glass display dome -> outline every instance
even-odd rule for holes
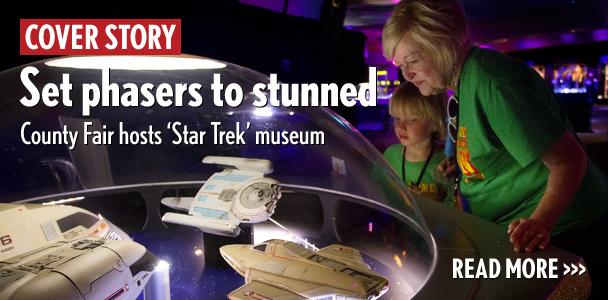
[[[359,249],[369,267],[389,280],[389,291],[383,298],[403,299],[412,297],[423,287],[433,270],[437,254],[435,243],[412,197],[377,150],[351,125],[329,109],[317,107],[255,107],[256,96],[251,92],[256,83],[269,83],[269,76],[233,64],[190,56],[174,57],[83,57],[50,59],[0,72],[0,130],[2,166],[0,188],[2,202],[46,202],[78,197],[70,204],[101,214],[169,264],[171,297],[175,299],[225,299],[226,295],[243,284],[245,280],[224,262],[218,250],[221,245],[257,243],[272,239],[300,241],[304,239],[320,248],[335,243]],[[284,226],[286,230],[269,221],[256,224],[241,224],[242,233],[234,238],[203,233],[195,228],[161,222],[161,214],[175,210],[162,204],[161,199],[168,197],[192,197],[210,176],[221,168],[200,162],[209,155],[239,157],[271,160],[274,171],[266,176],[281,182],[282,194],[272,218]],[[173,105],[137,105],[132,107],[99,105],[90,109],[90,116],[83,116],[83,86],[94,82],[100,87],[114,85],[116,90],[107,93],[125,93],[127,83],[151,87],[148,91],[139,90],[136,96],[143,100],[146,92],[157,95],[167,89],[164,98]],[[21,105],[20,99],[31,96],[30,90],[20,82],[21,71],[29,65],[40,72],[28,77],[41,93],[46,83],[62,83],[62,74],[70,74],[72,107],[59,103],[52,108],[42,104],[32,107]],[[237,107],[214,105],[211,86],[214,74],[219,74],[225,89],[229,83],[238,83],[245,94],[243,103]],[[184,92],[183,106],[174,106],[179,85],[201,84],[202,106],[188,107],[188,92]],[[106,132],[115,131],[109,142],[98,144],[83,141],[85,127]],[[238,127],[244,139],[213,141],[220,136],[213,130],[232,131]],[[80,132],[73,148],[63,131]],[[102,66],[111,67],[109,82],[102,81]],[[287,132],[294,143],[285,143],[283,132]],[[55,137],[56,145],[43,144]],[[96,91],[87,90],[85,98]]]

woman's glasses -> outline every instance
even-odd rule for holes
[[[448,105],[447,109],[448,113],[448,129],[449,137],[455,144],[457,140],[458,128],[459,101],[455,95],[451,95],[448,101]]]

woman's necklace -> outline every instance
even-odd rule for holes
[[[405,158],[405,146],[403,146],[402,153],[402,169],[401,167],[403,181],[407,184],[408,188],[413,188],[418,190],[423,176],[433,155],[435,148],[435,143],[431,141],[431,149],[426,159],[422,169],[415,183],[411,181],[408,185],[406,181],[405,163],[406,159]]]

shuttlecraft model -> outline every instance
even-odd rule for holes
[[[26,204],[0,204],[1,233],[0,286],[0,299],[136,299],[142,291],[157,263],[157,258],[143,246],[128,239],[124,239],[110,229],[114,226],[108,222],[81,208],[65,206]]]
[[[236,236],[240,234],[239,223],[257,223],[267,221],[274,212],[277,202],[281,196],[279,183],[273,179],[263,176],[272,172],[272,164],[269,160],[240,158],[236,157],[206,156],[202,162],[206,164],[216,164],[225,166],[224,170],[214,174],[209,178],[198,192],[195,197],[163,198],[162,203],[175,209],[182,210],[188,210],[188,214],[184,214],[168,212],[163,215],[162,220],[166,222],[196,227],[207,233],[229,236]]]
[[[245,284],[232,292],[227,296],[232,300],[275,299],[376,299],[388,291],[388,280],[374,272],[370,268],[363,260],[359,251],[353,248],[336,244],[328,246],[317,251],[310,250],[296,243],[282,240],[270,240],[264,243],[256,245],[227,245],[220,248],[220,253],[230,266],[247,279]]]

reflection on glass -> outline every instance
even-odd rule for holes
[[[196,108],[171,106],[93,107],[90,117],[82,117],[82,83],[102,83],[99,67],[112,65],[111,82],[121,85],[150,83],[157,88],[163,82],[171,85],[199,83],[206,88],[213,82],[213,74],[220,74],[224,84],[238,83],[246,94],[257,83],[268,83],[268,76],[233,64],[192,57],[190,68],[181,67],[174,61],[159,65],[149,64],[143,69],[132,66],[115,67],[123,63],[140,61],[135,57],[124,58],[106,57],[101,61],[80,64],[76,57],[32,63],[40,72],[34,83],[40,91],[46,82],[60,83],[64,72],[71,75],[73,107],[23,107],[18,100],[28,92],[19,84],[21,67],[0,72],[0,106],[0,135],[3,139],[1,150],[0,195],[4,201],[46,202],[80,196],[86,198],[70,204],[83,207],[121,227],[136,241],[143,245],[169,264],[162,266],[170,270],[170,295],[176,299],[196,298],[224,299],[228,293],[243,284],[243,278],[225,264],[218,250],[221,245],[255,243],[274,238],[299,240],[270,222],[243,226],[241,235],[235,238],[226,238],[205,234],[195,228],[162,223],[159,216],[170,209],[160,204],[161,197],[192,197],[210,175],[218,171],[217,166],[200,163],[205,156],[233,156],[271,160],[274,171],[269,176],[282,183],[284,193],[273,216],[292,233],[320,248],[337,243],[358,249],[371,268],[389,279],[389,297],[400,299],[412,297],[423,287],[436,262],[436,247],[415,202],[380,154],[367,140],[340,116],[325,108],[289,107],[258,108],[253,105],[254,98],[248,98],[238,107],[219,107],[213,104],[212,89],[201,88],[202,105]],[[65,125],[81,132],[77,145],[71,148],[61,142],[54,145],[23,145],[19,134],[22,124],[30,121],[29,131],[62,131]],[[272,144],[256,144],[256,132],[281,133],[324,132],[323,143],[313,144],[288,143]],[[96,128],[115,132],[110,143],[84,145],[82,130],[85,122],[93,122]],[[242,141],[220,139],[220,132],[236,131],[237,123],[244,132]],[[154,140],[162,139],[161,143],[150,143],[150,131]],[[206,68],[196,63],[214,62]],[[129,142],[136,136],[138,143]],[[181,126],[170,127],[178,121]]]

